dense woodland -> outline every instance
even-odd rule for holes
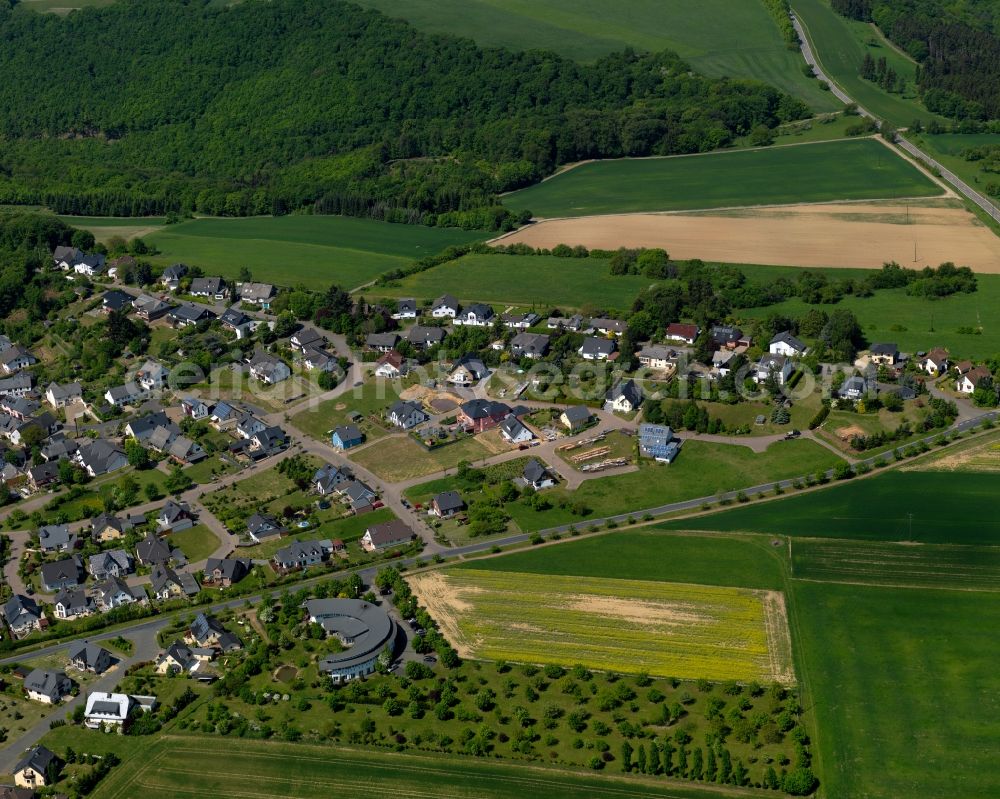
[[[715,148],[756,127],[807,116],[809,110],[799,101],[759,82],[711,79],[694,74],[674,53],[617,53],[588,66],[549,53],[477,48],[470,40],[420,33],[404,22],[334,0],[252,0],[226,9],[195,0],[124,0],[104,9],[86,9],[64,17],[0,9],[0,140],[0,203],[42,203],[64,213],[133,215],[196,210],[207,214],[242,215],[303,209],[406,221],[502,227],[510,222],[496,207],[496,193],[538,181],[558,164],[585,158],[696,152]]]
[[[994,0],[831,0],[834,10],[853,19],[874,22],[891,41],[906,51],[918,62],[917,83],[924,103],[930,111],[957,118],[1000,119],[1000,5]]]

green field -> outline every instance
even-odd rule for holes
[[[548,0],[534,3],[527,0],[360,0],[360,4],[407,20],[422,30],[460,35],[488,46],[500,46],[515,50],[548,49],[579,61],[591,62],[607,54],[630,47],[647,51],[674,50],[705,75],[760,79],[796,95],[818,110],[834,110],[840,106],[833,97],[819,88],[817,81],[803,77],[801,55],[786,48],[775,23],[758,0],[736,3],[725,0],[707,0],[694,4],[680,0],[632,0],[625,6],[600,0]]]
[[[1000,177],[995,173],[985,171],[982,167],[985,161],[966,161],[961,154],[964,150],[987,145],[1000,145],[1000,134],[956,134],[908,134],[907,138],[926,151],[944,166],[952,171],[972,187],[986,194],[986,185],[1000,181]],[[1000,199],[994,196],[992,200],[996,204],[1000,203]]]
[[[897,127],[909,126],[916,118],[926,122],[935,117],[916,98],[914,63],[891,46],[873,26],[842,17],[831,9],[828,0],[792,0],[791,5],[805,29],[817,58],[826,73],[852,98],[867,110]],[[876,60],[882,57],[908,82],[904,94],[888,94],[875,84],[860,77],[859,70],[866,51]]]
[[[794,682],[783,600],[779,594],[739,588],[600,577],[563,576],[467,568],[434,571],[409,577],[412,588],[462,657],[555,665],[578,662],[591,669],[692,679]]]
[[[742,531],[784,535],[884,541],[912,541],[922,543],[1000,545],[1000,519],[995,512],[997,477],[985,474],[892,471],[883,474],[780,500],[743,506],[711,515],[665,523],[664,529]],[[937,496],[942,501],[927,501]]]
[[[904,289],[879,290],[870,297],[847,296],[834,307],[851,310],[857,317],[870,341],[893,341],[905,352],[927,351],[936,346],[946,346],[954,358],[988,358],[1000,351],[1000,326],[994,309],[1000,306],[1000,275],[977,274],[978,290],[971,294],[958,294],[936,300],[930,300],[907,295]],[[764,308],[742,310],[738,313],[747,318],[762,318],[774,313],[798,317],[814,307],[796,298]],[[841,277],[856,277],[863,273],[853,270],[841,270]],[[958,332],[970,328],[980,332]]]
[[[383,272],[406,265],[414,260],[440,251],[450,245],[467,243],[485,238],[482,232],[396,224],[356,218],[325,216],[288,216],[223,219],[201,218],[161,228],[144,237],[161,252],[153,260],[165,265],[179,261],[202,267],[207,273],[236,278],[244,265],[252,271],[254,279],[284,285],[302,284],[309,288],[324,290],[334,283],[351,290],[373,279]]]
[[[206,525],[198,524],[187,530],[171,533],[168,539],[169,544],[180,549],[185,555],[190,563],[200,561],[214,553],[219,546],[220,542],[217,536]]]
[[[472,254],[405,278],[388,287],[373,288],[370,293],[374,296],[412,297],[431,300],[446,292],[454,294],[461,302],[476,301],[501,304],[508,303],[545,309],[554,307],[569,308],[593,307],[628,309],[638,294],[655,281],[639,275],[612,276],[607,260],[594,258],[576,259],[546,256],[490,255]]]
[[[1000,670],[996,669],[997,640],[984,632],[1000,626],[1000,605],[995,595],[963,591],[948,592],[795,582],[792,634],[797,648],[799,673],[806,672],[817,722],[823,796],[892,799],[903,797],[948,797],[970,799],[1000,795],[1000,772],[995,767],[996,741],[1000,740]],[[962,494],[942,492],[953,508],[962,503]]]
[[[904,587],[955,588],[966,590],[1000,591],[1000,547],[954,545],[921,545],[814,539],[805,539],[792,542],[792,574],[800,579]]]
[[[606,160],[582,164],[541,183],[504,196],[504,203],[514,209],[529,209],[536,217],[545,218],[650,211],[690,210],[742,206],[940,195],[940,188],[903,159],[893,154],[881,142],[867,138],[850,140],[662,158]]]

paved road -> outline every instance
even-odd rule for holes
[[[1000,223],[1000,208],[982,194],[974,189],[950,170],[900,134],[897,139],[897,144],[908,153],[924,162],[936,171],[963,195],[995,220]],[[800,40],[802,54],[808,64],[813,68],[819,79],[825,81],[830,87],[831,93],[846,104],[854,103],[862,116],[872,119],[881,127],[882,121],[872,113],[861,106],[839,87],[836,83],[822,68],[816,56],[804,27],[794,12],[791,17]]]

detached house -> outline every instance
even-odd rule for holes
[[[132,558],[122,549],[111,549],[92,555],[88,559],[88,570],[93,577],[98,580],[104,580],[110,577],[119,578],[132,573]]]
[[[3,374],[10,375],[37,363],[37,359],[25,348],[17,344],[13,344],[0,351],[0,370],[2,370]]]
[[[151,532],[149,532],[144,539],[137,544],[136,549],[136,556],[139,563],[146,566],[166,565],[171,559],[172,555],[170,547],[161,539]]]
[[[678,353],[670,347],[659,345],[647,345],[640,350],[637,355],[640,365],[646,368],[663,371],[676,369],[678,358]]]
[[[457,300],[452,295],[444,294],[432,303],[431,315],[435,318],[450,318],[454,319],[458,314],[460,306]]]
[[[226,629],[216,617],[199,612],[190,626],[185,636],[186,642],[202,648],[210,648],[218,650],[224,653],[240,649],[243,645],[241,640],[237,636]]]
[[[896,364],[900,357],[898,347],[893,343],[873,343],[870,349],[870,360],[873,364],[892,366]]]
[[[206,321],[210,321],[216,318],[216,314],[204,306],[191,303],[182,303],[171,310],[168,315],[170,319],[176,327],[187,327],[196,325],[201,322]]]
[[[83,589],[65,589],[57,594],[53,601],[54,613],[56,618],[64,620],[91,615],[95,610],[94,602]]]
[[[532,458],[526,464],[522,474],[518,482],[537,491],[543,490],[556,485],[556,479],[542,463],[536,459]]]
[[[860,400],[867,392],[868,386],[867,380],[862,376],[852,376],[845,379],[837,394],[842,398],[854,401]]]
[[[454,363],[447,381],[455,385],[467,387],[479,382],[491,374],[490,370],[481,359],[473,355],[466,355]]]
[[[102,612],[106,612],[115,608],[138,602],[143,603],[148,601],[144,590],[141,586],[131,587],[119,578],[111,577],[93,587],[98,609]]]
[[[441,518],[449,518],[461,512],[466,508],[466,504],[459,493],[456,491],[447,491],[436,495],[432,498],[428,512]]]
[[[128,462],[125,453],[115,445],[103,439],[96,439],[90,443],[81,445],[74,457],[75,462],[87,471],[91,477],[95,477],[113,472],[126,467]]]
[[[799,339],[792,335],[790,331],[785,331],[778,334],[772,338],[769,344],[769,353],[773,355],[779,355],[789,358],[801,356],[806,353],[807,349],[806,345]]]
[[[700,332],[700,328],[694,324],[672,323],[668,325],[665,334],[665,338],[672,341],[679,341],[689,345],[694,345]]]
[[[408,545],[414,537],[412,529],[401,520],[398,519],[368,527],[361,541],[362,548],[369,552],[382,550],[391,547]]]
[[[457,415],[457,422],[467,430],[474,433],[479,433],[497,426],[511,413],[511,408],[502,402],[480,399],[473,399],[462,404]]]
[[[785,385],[793,370],[792,362],[783,355],[764,354],[757,365],[755,380],[760,385],[773,378],[779,386]]]
[[[282,360],[262,351],[257,351],[250,361],[250,375],[255,379],[269,385],[278,383],[290,377],[291,371],[287,364]]]
[[[192,574],[178,573],[168,567],[161,565],[155,565],[151,574],[151,584],[154,597],[160,601],[167,601],[172,598],[189,597],[197,594],[200,589]]]
[[[286,530],[277,521],[273,516],[265,514],[255,513],[247,521],[247,528],[248,536],[256,543],[260,543],[265,540],[282,534]]]
[[[55,754],[43,746],[34,746],[25,755],[14,767],[13,772],[15,783],[18,786],[34,790],[48,786],[56,780],[62,763]]]
[[[331,442],[334,447],[340,450],[346,450],[361,445],[364,441],[364,435],[356,425],[350,424],[335,428],[331,436]]]
[[[956,383],[956,387],[959,392],[970,394],[974,393],[983,383],[984,380],[993,380],[992,372],[985,366],[975,366],[957,379]]]
[[[512,354],[517,357],[527,357],[533,359],[538,359],[544,356],[547,352],[549,348],[550,339],[549,335],[523,332],[518,334],[511,340],[510,347]]]
[[[219,318],[222,328],[235,333],[238,339],[242,339],[248,336],[256,326],[256,321],[242,311],[234,307],[230,307],[223,312]]]
[[[24,678],[24,687],[29,699],[45,704],[57,704],[72,691],[73,684],[63,671],[44,670],[35,668]]]
[[[390,407],[387,413],[387,418],[390,423],[405,430],[409,430],[427,421],[430,417],[424,411],[420,405],[414,402],[410,401],[399,400]]]
[[[39,549],[45,553],[63,552],[72,550],[75,546],[78,537],[71,533],[67,525],[61,524],[59,525],[45,525],[38,529]]]
[[[560,415],[560,423],[573,433],[586,426],[591,420],[593,415],[590,409],[582,405],[567,407]]]
[[[304,354],[306,350],[312,348],[322,348],[326,342],[323,336],[313,328],[309,327],[303,327],[289,338],[289,343],[292,349]]]
[[[77,587],[83,579],[82,570],[82,563],[79,558],[74,556],[61,561],[42,564],[40,569],[42,589],[48,592],[56,592],[64,589]]]
[[[274,286],[270,284],[249,282],[240,284],[239,288],[240,300],[258,305],[264,310],[270,310],[271,300],[275,293]]]
[[[188,529],[194,526],[195,517],[187,503],[178,503],[169,499],[164,506],[157,514],[156,523],[160,532],[176,532]]]
[[[226,588],[236,584],[246,577],[254,565],[250,559],[240,558],[226,558],[222,559],[208,558],[204,572],[204,583]]]
[[[641,405],[643,398],[642,392],[638,385],[632,380],[617,382],[605,396],[605,410],[622,413],[630,413],[638,410]]]
[[[399,335],[393,332],[386,332],[382,333],[374,333],[370,334],[366,337],[365,344],[368,349],[383,353],[387,353],[393,350],[399,342]]]
[[[495,313],[492,307],[481,303],[474,303],[466,308],[459,314],[455,316],[455,325],[461,325],[483,327],[492,325],[495,318]]]
[[[276,567],[283,570],[288,570],[296,568],[304,568],[324,562],[332,552],[332,543],[328,541],[308,540],[309,541],[294,542],[278,550],[273,557],[273,561]]]
[[[530,312],[524,313],[505,313],[501,315],[501,320],[506,327],[513,329],[524,331],[531,327],[540,321],[540,317],[536,313]]]
[[[417,304],[415,299],[411,298],[407,298],[398,300],[396,310],[392,315],[392,319],[415,319],[417,316]]]
[[[16,398],[24,397],[32,392],[32,384],[33,378],[30,373],[20,372],[7,378],[0,378],[0,394]]]
[[[444,340],[446,333],[443,328],[435,326],[413,325],[406,333],[405,339],[414,347],[418,349],[425,349],[439,344]]]
[[[586,360],[607,360],[615,351],[617,347],[616,342],[610,339],[593,337],[587,337],[578,351],[579,355]]]
[[[334,493],[338,486],[351,480],[351,476],[344,470],[330,464],[326,464],[314,474],[312,482],[314,489],[319,495],[324,496]]]
[[[202,277],[198,278],[193,278],[190,285],[189,293],[194,296],[208,297],[217,300],[222,300],[226,299],[226,285],[225,280],[221,277]]]
[[[43,614],[36,601],[30,597],[14,593],[3,606],[4,619],[14,638],[21,638],[42,627]]]
[[[935,376],[943,374],[947,371],[950,361],[950,355],[947,349],[939,348],[935,348],[928,352],[926,356],[920,361],[920,365],[921,369],[931,376]]]
[[[77,403],[82,401],[82,386],[78,383],[68,383],[61,386],[53,381],[48,387],[45,394],[47,402],[54,408],[62,408],[70,404]]]
[[[80,671],[101,674],[111,667],[113,661],[109,652],[100,646],[84,641],[80,641],[71,644],[68,653],[68,661],[70,665]]]
[[[137,297],[133,300],[132,305],[137,317],[147,322],[151,322],[162,317],[168,313],[171,307],[168,303],[151,296],[143,294]]]
[[[171,291],[176,291],[180,284],[181,279],[185,277],[188,271],[188,267],[184,264],[180,263],[176,263],[164,269],[159,282]]]
[[[535,436],[514,414],[510,413],[503,420],[499,426],[501,434],[505,440],[512,444],[522,444],[532,440]]]
[[[406,376],[409,371],[409,366],[406,359],[397,351],[391,350],[380,357],[376,363],[375,375],[389,379],[397,379]]]
[[[84,257],[83,251],[75,247],[65,246],[56,246],[53,252],[53,263],[54,267],[67,271],[71,269],[75,263]]]
[[[640,454],[661,462],[670,463],[674,460],[679,450],[679,444],[674,441],[673,432],[670,426],[649,424],[642,424],[638,427]]]

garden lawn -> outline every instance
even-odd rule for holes
[[[772,538],[763,536],[746,536],[674,534],[644,527],[589,537],[555,546],[544,546],[455,567],[545,574],[649,580],[780,590],[784,584],[783,574],[786,548],[772,546]]]
[[[529,209],[536,217],[545,218],[650,211],[687,210],[774,204],[935,196],[941,194],[941,188],[874,138],[662,158],[622,159],[588,162],[534,186],[506,195],[503,202],[513,209]]]
[[[197,524],[187,530],[171,533],[168,538],[168,543],[172,546],[180,549],[191,563],[203,560],[216,551],[220,543],[219,539],[206,525]]]
[[[346,453],[354,462],[371,471],[377,476],[389,482],[398,482],[457,467],[461,461],[474,462],[492,454],[474,437],[464,438],[454,443],[427,450],[408,435],[396,435],[359,450],[350,450]]]
[[[1000,737],[1000,672],[996,667],[996,638],[983,632],[1000,626],[1000,605],[995,594],[793,582],[792,631],[798,653],[798,672],[808,674],[809,695],[817,720],[817,738],[823,796],[897,799],[904,796],[967,799],[1000,795],[1000,772],[995,767],[995,743]],[[962,502],[951,501],[948,508],[954,511]],[[935,496],[957,497],[944,491]]]
[[[484,232],[386,223],[373,220],[346,217],[293,215],[283,217],[221,218],[200,218],[165,227],[147,237],[147,241],[161,252],[153,260],[164,265],[181,261],[201,267],[208,273],[235,279],[243,267],[249,267],[255,280],[285,285],[303,285],[310,289],[325,290],[333,283],[352,290],[384,272],[404,266],[417,259],[437,253],[451,245],[470,243],[488,237]]]
[[[368,417],[372,415],[378,416],[399,398],[399,393],[405,385],[409,385],[412,381],[396,381],[373,377],[358,387],[353,387],[348,391],[333,399],[325,400],[294,415],[291,419],[293,425],[310,436],[328,443],[330,432],[336,427],[349,422],[349,415],[356,412],[366,418],[359,425],[369,440],[386,434],[386,430],[380,426],[369,421]]]
[[[549,256],[530,256],[471,254],[405,278],[389,286],[373,289],[372,294],[432,300],[444,293],[451,293],[463,302],[478,301],[503,305],[512,303],[521,304],[528,308],[580,308],[585,306],[629,309],[638,293],[657,281],[638,275],[611,276],[608,260],[595,258],[580,259]]]
[[[676,0],[631,0],[625,8],[602,0],[548,0],[544,3],[533,3],[526,0],[409,0],[405,4],[387,0],[361,0],[361,5],[381,10],[390,16],[403,17],[419,29],[468,37],[480,44],[518,50],[540,49],[551,50],[578,61],[589,62],[627,47],[647,51],[674,50],[691,63],[696,70],[707,75],[758,79],[788,91],[818,110],[832,110],[841,107],[836,99],[802,74],[803,59],[797,52],[789,51],[762,2],[731,3],[726,0],[703,0],[697,4]]]
[[[665,523],[664,529],[741,531],[794,536],[933,543],[1000,545],[1000,517],[995,513],[997,478],[990,474],[894,471],[783,499],[746,505],[696,518]]]
[[[828,0],[792,0],[791,6],[805,29],[819,63],[827,74],[852,98],[869,111],[897,127],[909,126],[915,119],[921,119],[925,124],[934,117],[916,98],[915,85],[915,65],[910,59],[893,48],[872,25],[848,19],[834,12]],[[907,83],[904,94],[889,94],[875,84],[860,77],[859,70],[866,51],[876,60],[883,57]]]
[[[234,473],[240,469],[229,461],[223,461],[217,453],[206,458],[197,464],[186,467],[185,472],[195,483],[203,484],[212,482],[216,476],[222,476]]]

